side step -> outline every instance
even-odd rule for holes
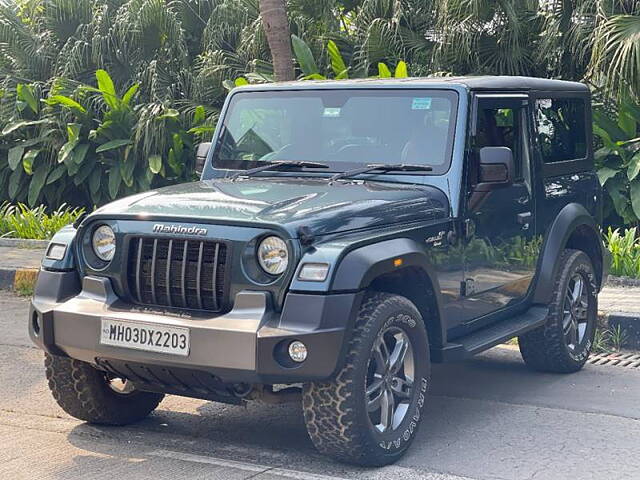
[[[441,349],[435,350],[432,354],[433,362],[450,362],[463,360],[515,337],[544,324],[548,313],[548,308],[541,306],[532,306],[524,313],[496,323],[463,337],[455,339],[453,343],[449,343]]]

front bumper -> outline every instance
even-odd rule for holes
[[[226,383],[294,383],[331,378],[340,366],[344,354],[345,334],[357,310],[359,294],[319,295],[288,294],[281,313],[274,310],[267,292],[243,291],[236,295],[233,309],[226,314],[214,316],[140,307],[122,302],[113,291],[109,279],[89,276],[84,278],[80,287],[75,273],[42,270],[30,308],[29,332],[32,341],[47,352],[84,361],[102,368],[106,365],[118,365],[119,370],[130,371],[133,378],[138,373],[141,381],[146,377],[156,378],[159,370],[173,375],[172,368],[184,375],[206,374]],[[102,317],[190,328],[191,346],[189,355],[184,357],[99,344]],[[282,358],[292,340],[301,340],[308,348],[308,357],[304,362],[294,365]],[[73,293],[73,278],[80,291]]]

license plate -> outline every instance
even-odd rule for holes
[[[100,343],[105,345],[184,356],[188,356],[190,343],[189,328],[168,326],[107,318],[102,318],[101,327]]]

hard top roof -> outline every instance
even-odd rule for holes
[[[451,86],[461,86],[471,90],[528,90],[589,92],[588,87],[583,83],[532,77],[514,76],[467,76],[465,77],[416,77],[380,79],[376,78],[344,80],[299,81],[252,85],[241,89],[261,90],[268,89],[301,89],[330,88],[334,89],[345,88],[358,88],[397,87],[402,88],[403,86],[433,88],[445,88]]]

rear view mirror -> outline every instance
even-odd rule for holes
[[[507,147],[482,147],[479,153],[479,180],[475,190],[481,192],[486,192],[510,186],[513,182],[513,174],[514,166],[513,153],[511,149]]]
[[[204,169],[207,157],[211,147],[211,142],[202,142],[197,147],[196,155],[195,170],[196,174],[201,175]]]

